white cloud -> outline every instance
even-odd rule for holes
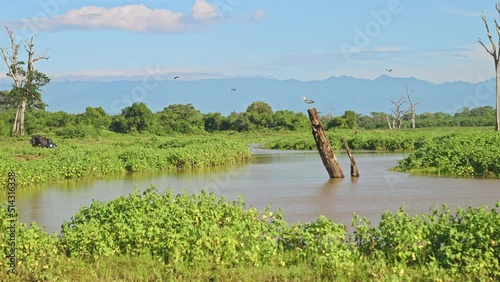
[[[215,6],[209,3],[208,3],[204,0],[196,0],[196,3],[193,5],[192,10],[192,18],[198,21],[205,21],[214,19],[218,17],[219,17],[219,15]]]
[[[106,28],[128,30],[141,32],[148,31],[159,31],[170,32],[177,31],[181,28],[183,15],[167,9],[150,9],[142,5],[132,5],[116,7],[108,9],[94,6],[88,6],[68,11],[65,15],[56,16],[52,18],[36,19],[31,20],[39,29],[46,30],[55,30],[65,28],[82,28],[91,29]]]
[[[155,68],[129,69],[104,69],[88,70],[60,73],[53,73],[49,75],[53,80],[95,80],[104,81],[127,80],[171,80],[175,76],[179,76],[181,80],[191,80],[215,78],[221,78],[226,77],[226,75],[199,68],[188,68],[168,69],[157,66]]]
[[[191,15],[187,15],[167,9],[151,9],[142,4],[121,6],[110,8],[106,8],[94,6],[86,6],[76,9],[71,10],[61,15],[57,15],[52,17],[41,17],[22,20],[15,22],[8,22],[9,26],[16,26],[25,28],[32,31],[39,30],[87,29],[116,29],[140,32],[162,32],[166,33],[179,32],[196,29],[200,24],[201,27],[204,22],[222,18],[215,5],[209,3],[204,0],[196,0],[192,7]],[[264,12],[260,10],[251,16],[255,20],[260,20],[264,17]],[[222,20],[217,23],[239,23],[239,21],[234,21]]]

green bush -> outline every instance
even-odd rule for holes
[[[395,265],[399,264],[423,268],[427,266],[435,266],[441,269],[445,269],[452,275],[466,275],[472,277],[483,277],[500,278],[500,223],[499,202],[496,208],[488,211],[486,207],[461,209],[459,207],[454,215],[445,205],[441,209],[433,208],[429,216],[425,214],[410,217],[403,207],[395,213],[389,211],[384,213],[378,226],[372,228],[369,222],[359,217],[353,217],[353,226],[357,229],[349,239],[363,255],[382,260]]]
[[[0,207],[0,220],[2,223],[0,227],[0,254],[2,258],[0,261],[0,268],[3,273],[10,273],[12,269],[17,274],[33,281],[48,280],[54,279],[53,275],[57,273],[57,269],[63,258],[60,254],[57,235],[50,235],[42,228],[34,224],[29,227],[24,224],[17,221],[17,212],[11,213],[7,205],[3,203]],[[13,249],[15,254],[16,266],[12,268],[7,258],[11,257]],[[15,241],[15,245],[11,244]]]

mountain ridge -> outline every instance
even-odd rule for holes
[[[495,106],[495,80],[491,79],[476,83],[462,81],[435,83],[411,77],[405,78],[382,75],[374,79],[366,79],[347,76],[330,77],[323,80],[304,81],[293,79],[282,80],[267,78],[214,78],[195,80],[157,80],[144,78],[135,80],[128,79],[111,81],[87,80],[55,80],[45,86],[41,98],[48,104],[47,111],[64,111],[70,113],[83,113],[86,107],[101,107],[110,114],[119,114],[121,110],[135,102],[145,102],[153,112],[159,111],[171,104],[191,104],[203,113],[218,112],[226,116],[233,112],[243,112],[253,101],[265,101],[275,110],[289,110],[297,112],[306,111],[308,106],[299,98],[305,96],[315,101],[313,105],[320,113],[337,115],[341,115],[347,110],[352,110],[357,113],[366,114],[373,112],[391,112],[391,99],[406,95],[405,86],[414,91],[412,95],[412,101],[420,101],[416,109],[418,113],[427,112],[444,112],[452,114],[464,107]],[[0,89],[10,89],[9,81],[3,78],[0,82]]]

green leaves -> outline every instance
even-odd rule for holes
[[[195,195],[182,194],[174,196],[170,190],[158,194],[155,188],[150,188],[141,195],[136,192],[105,203],[94,201],[89,208],[83,208],[68,222],[63,225],[61,242],[68,256],[75,256],[91,259],[113,255],[139,255],[150,254],[166,262],[175,264],[182,262],[192,266],[203,262],[212,261],[221,265],[232,265],[238,263],[253,265],[272,262],[277,249],[276,236],[284,226],[279,214],[266,211],[266,215],[273,219],[264,221],[259,219],[259,212],[254,209],[244,209],[240,202],[228,202],[223,198],[207,192]]]
[[[248,162],[251,158],[251,154],[247,145],[244,140],[227,140],[220,137],[207,138],[183,137],[174,138],[168,137],[156,137],[150,140],[119,141],[111,144],[103,142],[97,146],[90,144],[83,145],[74,143],[74,140],[64,140],[56,150],[41,150],[32,147],[14,150],[7,148],[0,150],[0,154],[4,155],[0,164],[0,183],[6,184],[8,171],[15,171],[18,175],[18,187],[25,187],[33,184],[56,180],[71,179],[78,179],[86,177],[93,177],[126,172],[140,172],[171,169],[218,166]],[[29,161],[21,161],[14,155],[31,156]]]
[[[383,215],[377,227],[371,227],[366,221],[356,221],[352,223],[356,229],[350,240],[362,254],[369,256],[376,256],[381,255],[385,261],[395,264],[413,265],[419,267],[424,267],[428,265],[435,265],[456,274],[466,274],[481,277],[500,277],[500,248],[498,242],[500,235],[500,216],[498,208],[489,210],[485,207],[475,208],[457,209],[455,215],[444,205],[441,209],[434,208],[429,215],[418,215],[411,217],[407,214],[403,207],[395,213],[388,212]]]
[[[400,162],[396,170],[405,171],[410,171],[427,172],[446,175],[490,177],[496,178],[500,177],[500,136],[494,132],[458,132],[458,133],[447,135],[437,138],[411,153],[408,157]]]
[[[468,280],[472,277],[479,280],[498,280],[500,276],[500,215],[498,207],[489,210],[485,207],[458,209],[454,214],[446,207],[432,209],[429,214],[409,216],[403,207],[395,212],[385,212],[377,226],[373,226],[365,219],[354,216],[353,221],[354,232],[348,236],[344,227],[321,215],[316,221],[291,225],[284,221],[281,211],[272,211],[269,207],[261,211],[246,207],[242,199],[232,201],[205,191],[198,194],[184,194],[174,195],[170,189],[160,193],[153,186],[141,193],[137,191],[107,202],[94,201],[89,207],[84,207],[67,222],[63,223],[61,236],[51,236],[35,224],[30,227],[15,221],[18,271],[33,280],[56,280],[61,276],[58,271],[60,265],[68,265],[73,261],[98,264],[108,258],[142,258],[147,257],[175,271],[195,271],[208,272],[222,269],[285,268],[293,271],[297,267],[305,267],[314,271],[316,279],[335,280],[350,277],[349,281],[386,280],[381,278],[420,280],[432,277],[448,280]],[[11,222],[7,208],[4,204],[0,209],[0,255],[6,257],[10,252],[9,241]],[[0,268],[7,269],[7,260],[1,260]]]

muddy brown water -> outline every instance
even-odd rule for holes
[[[405,155],[397,153],[353,152],[358,166],[361,177],[352,179],[349,175],[349,157],[342,152],[336,152],[346,178],[342,179],[329,179],[326,171],[317,152],[311,151],[282,151],[253,149],[254,161],[247,165],[143,174],[131,174],[113,178],[60,182],[27,189],[18,189],[16,196],[16,205],[18,209],[20,221],[27,223],[35,222],[51,233],[59,231],[62,223],[69,220],[82,206],[89,206],[93,200],[107,201],[124,194],[131,193],[134,189],[143,190],[153,184],[161,191],[170,187],[176,194],[185,191],[192,193],[199,192],[203,189],[222,195],[229,200],[236,200],[240,194],[247,205],[262,209],[270,205],[272,210],[282,209],[286,219],[289,223],[315,221],[319,215],[324,215],[336,222],[350,226],[353,213],[366,217],[375,225],[386,210],[395,211],[403,205],[409,214],[426,213],[434,206],[446,205],[452,209],[469,206],[477,207],[483,205],[493,208],[500,199],[500,179],[471,179],[415,175],[389,171]]]

